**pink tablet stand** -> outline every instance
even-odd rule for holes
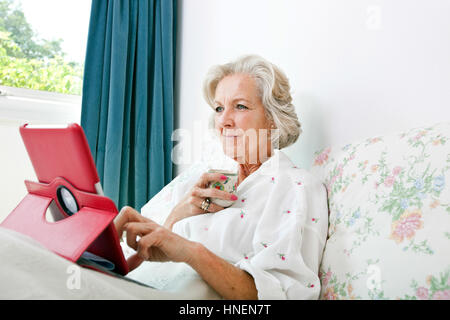
[[[78,190],[62,177],[58,177],[48,184],[25,181],[28,193],[19,204],[0,225],[1,226],[18,232],[31,237],[55,253],[73,262],[77,261],[83,253],[87,251],[111,261],[115,264],[115,272],[122,275],[127,274],[129,270],[121,249],[118,236],[112,220],[117,216],[118,211],[113,201],[106,197]],[[46,220],[46,212],[53,199],[61,211],[62,209],[57,196],[57,189],[61,186],[67,188],[75,198],[80,209],[74,214],[56,222],[50,222]]]

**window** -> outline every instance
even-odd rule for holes
[[[91,0],[0,0],[0,123],[9,120],[43,122],[51,123],[56,122],[79,122],[80,113],[83,69],[89,23]]]

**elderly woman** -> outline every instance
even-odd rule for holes
[[[288,79],[276,66],[257,56],[247,56],[231,63],[213,67],[207,75],[204,85],[204,95],[214,114],[214,126],[222,144],[225,155],[234,160],[238,171],[237,189],[233,194],[208,187],[209,183],[226,178],[219,173],[208,173],[208,168],[200,166],[177,177],[142,208],[142,215],[129,207],[123,208],[114,222],[120,236],[126,231],[126,240],[122,245],[131,271],[126,277],[151,285],[153,289],[91,271],[80,268],[23,236],[7,230],[0,230],[0,282],[2,286],[0,297],[101,298],[153,298],[298,299],[317,299],[320,292],[318,270],[327,235],[328,215],[325,187],[305,170],[297,168],[280,149],[287,147],[296,141],[300,132],[300,125],[293,107]],[[232,201],[232,205],[225,208],[213,202],[213,198]]]
[[[156,202],[151,200],[142,210],[143,216],[130,207],[124,207],[115,222],[119,233],[126,231],[126,244],[137,252],[128,255],[128,262],[131,269],[138,268],[129,275],[144,282],[146,278],[157,278],[158,273],[148,261],[170,262],[182,262],[187,265],[223,299],[317,299],[320,292],[318,270],[327,234],[327,209],[325,187],[305,170],[297,168],[280,149],[287,147],[296,141],[300,133],[300,126],[292,101],[288,79],[276,66],[258,56],[244,56],[234,62],[213,67],[209,72],[204,83],[204,96],[214,113],[214,125],[226,155],[236,161],[238,170],[238,186],[234,194],[208,187],[209,183],[227,178],[218,173],[203,173],[173,187],[170,203],[175,204],[166,212],[163,223],[159,224],[152,219],[152,213],[146,214]],[[229,208],[223,208],[209,200],[213,198],[235,201]],[[180,272],[169,273],[168,281],[180,281]],[[169,263],[163,268],[165,273],[173,264]]]

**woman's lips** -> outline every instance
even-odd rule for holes
[[[241,138],[240,136],[230,136],[232,135],[228,136],[222,135],[222,138],[225,140],[231,140],[235,141]]]
[[[222,132],[222,136],[226,138],[233,138],[238,137],[242,134],[238,134],[240,133],[233,130],[230,130]]]

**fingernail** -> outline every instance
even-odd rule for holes
[[[239,198],[235,195],[233,193],[231,196],[231,200],[235,201],[236,200]]]
[[[223,175],[221,175],[220,179],[222,180],[226,180],[227,178],[227,176]]]

